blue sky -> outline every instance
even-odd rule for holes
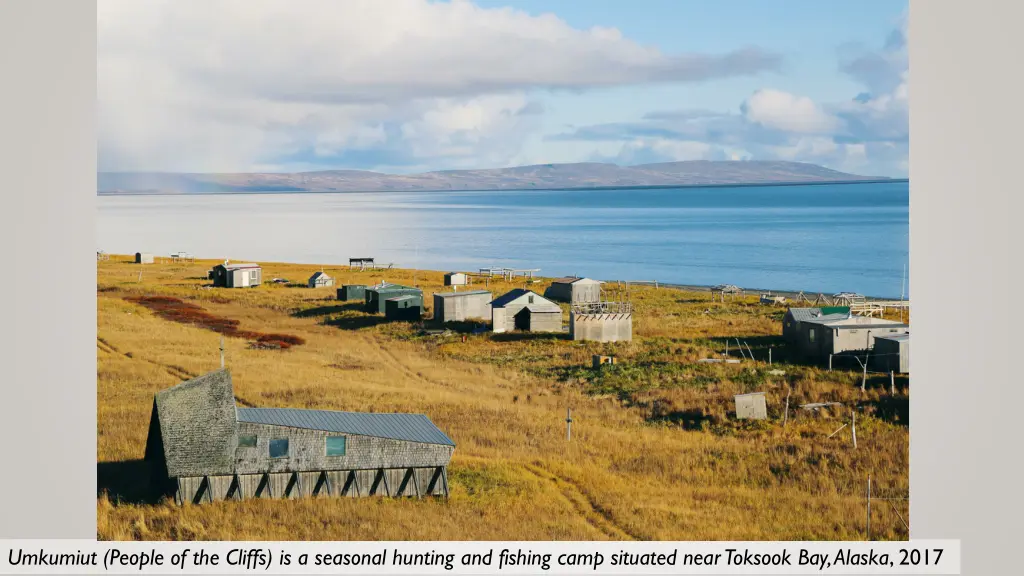
[[[859,174],[906,176],[908,144],[905,29],[906,2],[777,0],[504,1],[492,0],[437,2],[418,0],[287,3],[283,1],[131,4],[123,0],[100,0],[98,60],[99,162],[101,170],[232,171],[291,171],[321,169],[364,169],[404,173],[439,169],[500,167],[533,163],[603,161],[621,164],[694,159],[803,160]]]

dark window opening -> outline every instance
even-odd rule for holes
[[[289,448],[289,441],[286,437],[282,439],[272,439],[269,443],[269,454],[270,458],[283,458],[288,456]]]
[[[238,447],[250,448],[251,447],[256,447],[257,443],[257,436],[240,436],[238,439]]]

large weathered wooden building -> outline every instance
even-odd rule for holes
[[[214,286],[220,287],[231,288],[253,287],[261,285],[262,281],[262,269],[259,264],[247,263],[226,263],[214,266],[209,273],[209,277],[213,282]]]
[[[490,302],[493,332],[500,333],[515,330],[519,330],[535,332],[560,332],[562,328],[562,311],[559,305],[531,291],[517,288]]]
[[[155,260],[153,254],[147,253],[138,252],[135,254],[135,258],[134,262],[138,264],[152,264]]]
[[[437,293],[433,294],[433,313],[435,322],[441,323],[455,321],[463,321],[475,319],[486,319],[491,317],[491,307],[490,303],[493,298],[491,292],[480,290],[463,292]]]
[[[157,393],[154,400],[145,456],[156,491],[173,497],[178,504],[228,499],[271,498],[295,498],[303,496],[448,496],[447,468],[456,444],[423,414],[382,414],[284,408],[245,408],[236,406],[229,371],[221,369]]]
[[[601,301],[601,292],[602,282],[588,278],[573,277],[557,278],[545,291],[544,296],[552,300],[573,303],[595,303]]]

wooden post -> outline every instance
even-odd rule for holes
[[[727,338],[725,341],[725,356],[728,357],[729,355],[729,343]]]
[[[786,400],[784,412],[784,424],[783,422],[784,427],[785,427],[788,421],[788,411],[790,395],[792,390],[788,390]]]
[[[771,367],[772,364],[772,351],[771,347],[769,347],[768,352],[768,362]]]
[[[740,348],[741,355],[744,359],[746,358],[745,354],[743,350],[743,347],[740,341],[739,341],[737,337],[736,340],[739,350]]]
[[[571,408],[567,408],[567,416],[566,420],[567,426],[567,441],[571,441],[571,425],[572,421],[571,414]]]
[[[895,387],[894,375],[894,371],[890,371],[891,390],[891,394],[894,395],[896,394]]]
[[[862,364],[863,369],[862,384],[861,388],[864,392],[866,389],[866,382],[867,368],[869,359],[870,351],[867,352],[865,359]]]
[[[867,540],[870,541],[871,539],[871,530],[870,526],[871,516],[871,478],[869,474],[868,476],[866,498],[866,508],[867,512],[866,521],[866,532]]]
[[[850,411],[852,412],[851,428],[853,446],[855,450],[857,447],[856,433],[855,422],[855,410]]]
[[[832,356],[834,356],[830,353],[829,356],[828,369],[831,373],[832,369]]]
[[[220,359],[221,369],[225,368],[225,357],[224,338],[225,337],[221,336],[220,341]]]

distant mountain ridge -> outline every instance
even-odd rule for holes
[[[99,172],[97,182],[99,194],[268,192],[367,192],[390,191],[558,189],[622,187],[647,187],[752,184],[838,182],[890,179],[844,173],[809,163],[778,161],[709,161],[699,160],[623,166],[606,163],[543,164],[508,168],[469,170],[449,170],[403,175],[356,170],[333,170],[295,173],[171,173],[149,172]]]

